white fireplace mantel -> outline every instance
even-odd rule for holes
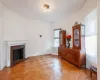
[[[26,46],[27,41],[5,41],[4,43],[5,47],[4,45],[5,57],[5,66],[9,67],[10,65],[10,61],[11,63],[10,58],[10,50],[11,46],[21,45],[25,45]],[[26,51],[25,50],[25,52],[26,52]]]

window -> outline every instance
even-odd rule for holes
[[[54,47],[58,47],[59,45],[59,41],[60,37],[59,36],[59,31],[60,33],[61,29],[54,29]]]
[[[92,65],[92,66],[97,67],[97,10],[96,9],[94,10],[86,16],[85,21],[84,19],[85,29],[85,41],[86,55],[86,64],[88,68]]]
[[[85,38],[86,44],[85,43],[87,55],[91,57],[96,58],[97,56],[97,35],[91,35],[93,36],[88,36]]]
[[[97,56],[97,15],[96,10],[94,10],[86,17],[85,22],[85,27],[86,25],[85,30],[85,35],[86,33],[85,42],[86,52],[88,56],[96,58]]]
[[[91,65],[95,67],[97,67],[97,9],[94,10],[86,16],[83,23],[85,24],[85,41],[86,55],[86,64],[89,69]]]

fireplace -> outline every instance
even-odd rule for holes
[[[10,59],[11,57],[10,61],[11,59],[11,66],[13,66],[18,63],[23,62],[21,61],[25,60],[25,45],[18,45],[16,46],[11,46]]]

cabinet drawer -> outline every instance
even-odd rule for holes
[[[84,64],[85,64],[85,56],[83,53],[84,56],[81,56],[80,51],[81,50],[76,49],[72,49],[64,48],[60,48],[59,51],[59,55],[64,59],[72,63],[73,64],[78,66],[79,67]]]
[[[78,63],[79,65],[79,53],[77,53],[70,51],[67,55],[67,57],[68,61],[72,62],[72,63],[77,65]]]

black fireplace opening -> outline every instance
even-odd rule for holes
[[[23,53],[24,55],[23,50],[23,48],[19,49],[13,50],[13,60],[14,62],[18,60],[23,59]]]
[[[23,61],[25,58],[25,45],[19,45],[17,46],[11,46],[11,66],[12,66]]]

